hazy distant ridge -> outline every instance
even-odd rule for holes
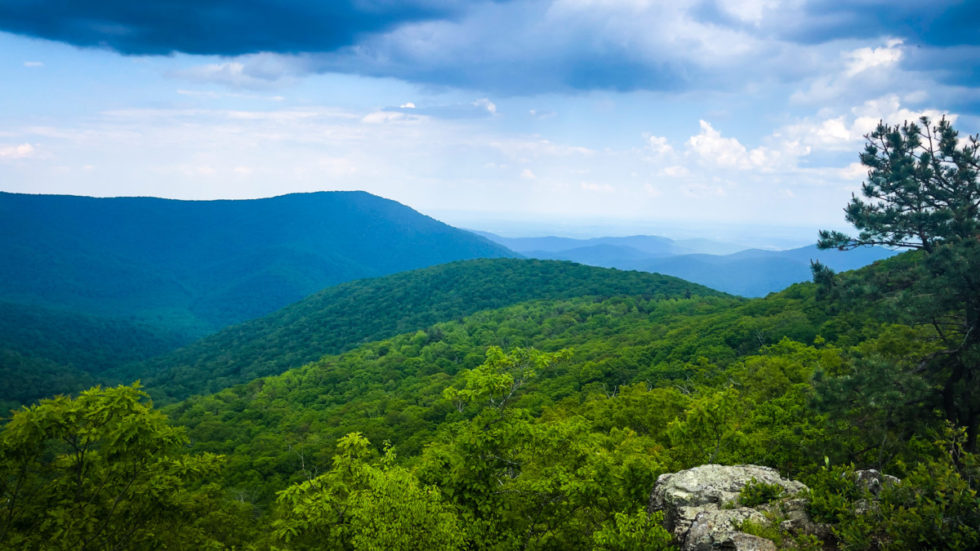
[[[810,260],[817,260],[838,271],[855,269],[896,254],[884,248],[863,248],[845,253],[836,250],[820,251],[814,245],[779,251],[756,249],[732,251],[738,247],[732,244],[707,240],[686,240],[678,241],[659,236],[604,237],[588,239],[553,237],[506,238],[487,233],[480,234],[528,257],[544,259],[569,260],[595,266],[637,270],[660,273],[677,277],[729,293],[750,297],[762,296],[785,288],[791,284],[810,280]]]

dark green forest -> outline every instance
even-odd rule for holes
[[[325,192],[236,201],[185,201],[140,197],[106,198],[0,193],[0,252],[5,260],[0,266],[0,300],[67,309],[98,316],[134,318],[197,338],[231,324],[267,314],[331,285],[359,278],[372,277],[463,259],[516,256],[504,247],[421,214],[404,205],[363,192]]]
[[[977,549],[980,545],[980,465],[976,456],[980,411],[980,227],[977,141],[960,142],[946,120],[877,128],[861,157],[870,177],[844,212],[858,233],[819,232],[820,247],[845,249],[869,245],[900,247],[907,252],[844,274],[814,263],[813,280],[758,299],[742,299],[674,279],[560,263],[520,260],[460,262],[327,290],[273,316],[228,331],[182,352],[185,368],[162,379],[102,387],[45,400],[11,413],[0,435],[0,546],[20,549],[674,549],[661,514],[648,512],[651,491],[659,475],[706,464],[764,464],[809,486],[802,496],[809,516],[827,528],[822,537],[794,532],[778,515],[739,527],[792,549]],[[873,468],[898,479],[872,494],[856,472]],[[772,500],[771,488],[752,484],[738,498],[747,504]]]
[[[326,287],[354,279],[379,276],[462,259],[512,257],[516,254],[483,238],[436,221],[394,201],[361,192],[326,192],[241,201],[183,201],[149,198],[108,198],[0,193],[0,353],[4,358],[0,370],[26,374],[0,387],[0,405],[15,406],[58,393],[74,393],[94,384],[126,379],[134,370],[122,368],[177,349],[233,324],[268,314]],[[323,350],[290,367],[297,366],[332,350]],[[277,372],[248,370],[252,376]]]

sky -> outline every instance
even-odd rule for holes
[[[722,238],[757,231],[799,240],[821,228],[846,228],[842,209],[867,174],[857,160],[866,134],[881,120],[891,123],[946,115],[965,136],[980,129],[980,2],[901,0],[810,1],[806,0],[529,0],[525,1],[443,0],[247,0],[0,0],[0,190],[9,192],[212,199],[253,198],[322,190],[363,190],[398,201],[455,225],[513,235],[623,235],[635,233]]]

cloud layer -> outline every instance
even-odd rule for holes
[[[851,76],[887,63],[934,75],[941,83],[980,84],[980,2],[903,0],[848,2],[825,0],[676,0],[672,2],[592,0],[533,0],[506,2],[447,0],[416,0],[407,2],[290,0],[174,0],[166,2],[25,0],[0,3],[0,30],[82,46],[104,47],[128,54],[164,54],[176,52],[246,58],[201,67],[187,75],[252,88],[284,77],[313,72],[338,72],[510,94],[530,94],[576,90],[684,90],[740,87],[763,78],[793,79],[806,70],[806,50],[815,45],[891,37],[907,45],[907,55],[891,46],[855,53]]]
[[[450,16],[462,9],[452,1],[426,0],[383,2],[364,0],[171,0],[165,1],[97,0],[21,0],[0,3],[0,30],[79,45],[105,47],[127,54],[167,54],[173,52],[196,54],[235,55],[260,52],[285,53],[327,51],[351,44],[362,34],[380,31],[409,22]]]

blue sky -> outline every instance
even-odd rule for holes
[[[947,114],[964,135],[980,130],[980,2],[745,0],[731,2],[614,0],[346,2],[249,0],[91,1],[19,0],[0,4],[0,190],[105,196],[144,195],[190,199],[262,197],[300,191],[361,189],[400,201],[456,225],[516,233],[660,233],[722,237],[735,225],[811,229],[843,225],[842,208],[865,174],[856,161],[864,135],[880,118],[890,122]]]

